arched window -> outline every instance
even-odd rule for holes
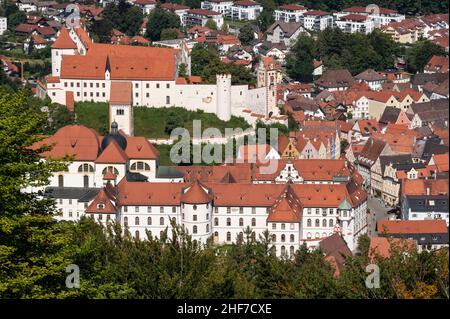
[[[240,218],[239,221],[239,226],[243,226],[243,218]]]
[[[312,235],[309,231],[307,234],[307,239],[311,239]]]
[[[150,167],[149,164],[145,163],[141,161],[140,161],[133,163],[130,168],[130,170],[139,171],[150,171]]]
[[[307,227],[311,227],[312,225],[312,223],[311,219],[308,219],[307,222]]]
[[[315,227],[320,227],[320,221],[321,220],[317,219],[315,221]]]
[[[333,227],[334,225],[334,223],[333,219],[330,219],[329,222],[329,227]]]
[[[139,239],[139,237],[140,235],[138,230],[136,230],[135,234],[135,238],[138,239]]]
[[[227,240],[228,242],[231,241],[231,233],[229,232],[227,232]]]
[[[315,236],[316,238],[320,238],[320,234],[317,232],[316,231]]]
[[[89,177],[86,175],[84,175],[83,180],[84,188],[88,188],[89,186]]]
[[[206,232],[209,233],[209,224],[207,224],[206,227]]]
[[[58,178],[58,187],[64,187],[64,179],[63,175],[59,175]]]
[[[135,217],[135,225],[139,225],[139,217]]]
[[[216,232],[214,232],[214,236],[217,241],[219,238],[219,234],[216,230]]]
[[[281,255],[285,255],[286,254],[286,250],[285,246],[281,246]]]
[[[102,175],[104,175],[108,172],[112,173],[116,175],[119,175],[119,171],[114,167],[113,166],[109,166],[105,168],[104,168],[102,172]]]
[[[256,219],[254,218],[252,218],[251,223],[252,227],[255,227],[256,225]]]
[[[286,236],[285,238],[285,234],[282,234],[281,237],[281,242],[285,242]]]
[[[292,233],[290,236],[290,242],[294,242],[295,241],[295,237]]]
[[[295,252],[295,250],[294,246],[290,246],[290,255],[293,256]]]
[[[197,227],[195,224],[193,227],[193,234],[197,234]]]
[[[164,218],[162,217],[160,217],[160,225],[164,225]]]
[[[214,219],[214,226],[218,226],[219,225],[219,221],[217,217],[215,218]]]
[[[231,226],[231,218],[227,218],[227,222],[226,220],[227,226]]]
[[[274,233],[272,236],[272,242],[276,242],[276,236]]]
[[[124,225],[127,226],[128,226],[128,217],[124,217]]]
[[[149,217],[147,219],[147,225],[152,225],[152,219],[153,218]]]
[[[92,165],[87,164],[83,164],[78,167],[78,172],[81,173],[90,173],[94,172],[94,169]]]
[[[323,219],[322,222],[322,227],[327,227],[327,223],[326,219]]]

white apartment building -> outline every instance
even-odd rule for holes
[[[308,11],[305,7],[297,4],[286,4],[281,6],[276,10],[274,12],[275,21],[280,21],[288,23],[289,22],[301,22],[303,17],[303,14]]]
[[[306,29],[317,32],[325,30],[328,27],[332,27],[333,25],[333,14],[331,13],[319,10],[311,10],[313,11],[308,11],[304,13],[303,14],[303,24]]]
[[[129,0],[129,2],[136,6],[138,6],[142,11],[144,15],[149,15],[154,8],[155,8],[157,3],[156,0]]]
[[[345,33],[360,33],[367,34],[371,33],[374,29],[374,21],[365,15],[357,14],[349,14],[347,15],[341,16],[335,20],[335,25],[339,28]]]
[[[348,8],[344,9],[340,12],[336,13],[335,15],[338,20],[343,16],[351,14],[363,15],[367,16],[371,20],[372,20],[375,28],[380,28],[392,22],[400,22],[405,20],[405,15],[400,14],[395,10],[375,6],[371,6],[363,7],[355,6]]]
[[[224,16],[229,16],[231,12],[231,8],[233,4],[234,0],[209,0],[205,1],[201,1],[201,9],[209,10],[221,13]]]
[[[160,7],[166,10],[171,11],[178,15],[180,18],[181,23],[183,24],[184,18],[184,17],[189,10],[191,9],[190,7],[174,3],[163,3]]]
[[[185,15],[183,15],[183,25],[188,27],[192,27],[198,25],[205,26],[207,21],[210,20],[214,21],[219,29],[223,26],[224,20],[222,13],[214,11],[203,9],[192,9],[187,11]]]
[[[263,9],[261,5],[256,2],[249,0],[243,0],[241,1],[235,1],[231,7],[231,16],[230,16],[232,20],[256,20],[258,16],[259,16]]]
[[[36,0],[17,0],[16,4],[18,7],[20,11],[29,12],[37,12],[37,5],[38,1]]]
[[[0,35],[3,35],[4,33],[7,29],[7,17],[0,17]]]

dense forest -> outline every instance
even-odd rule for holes
[[[106,228],[85,217],[78,222],[55,222],[52,217],[56,214],[52,200],[41,198],[38,193],[22,193],[21,188],[43,185],[53,172],[64,170],[70,158],[54,159],[45,162],[39,161],[39,153],[49,148],[31,149],[31,145],[42,138],[41,134],[47,125],[46,116],[28,89],[16,91],[3,85],[0,89],[0,225],[0,298],[261,298],[448,298],[448,251],[404,254],[393,248],[391,259],[385,259],[379,256],[372,260],[380,267],[380,288],[370,290],[365,284],[367,274],[365,268],[368,263],[368,237],[361,237],[358,255],[348,258],[338,277],[320,250],[310,252],[304,246],[299,249],[292,260],[273,256],[270,246],[270,236],[266,233],[254,240],[249,229],[233,245],[215,246],[211,242],[200,248],[183,229],[174,224],[157,240],[148,232],[148,240],[135,240],[116,223]],[[80,288],[66,288],[66,268],[74,263],[80,269]]]

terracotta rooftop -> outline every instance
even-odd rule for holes
[[[398,249],[401,251],[412,252],[416,247],[415,241],[408,239],[389,238],[383,237],[370,237],[370,243],[368,256],[371,261],[377,256],[379,256],[383,258],[387,258],[391,257],[392,249]]]
[[[446,221],[441,219],[441,220],[435,219],[437,220],[381,220],[377,221],[377,229],[378,233],[387,234],[385,235],[394,234],[424,234],[447,233],[448,231]]]
[[[180,197],[181,202],[189,204],[205,204],[211,202],[212,198],[212,197],[204,187],[196,180],[194,183],[187,187],[184,193],[182,193],[181,198]]]
[[[110,104],[131,105],[132,103],[132,83],[130,82],[113,82],[111,83],[110,96]]]
[[[64,24],[63,26],[62,24],[58,37],[54,43],[52,44],[51,48],[56,49],[77,49],[77,47],[75,43],[70,36],[68,31]]]
[[[448,179],[430,179],[426,180],[422,179],[418,179],[416,180],[405,180],[402,185],[402,194],[407,196],[410,195],[426,195],[428,189],[430,195],[448,195],[449,181]]]

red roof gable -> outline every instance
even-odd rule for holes
[[[77,47],[75,43],[70,36],[68,31],[66,27],[63,25],[60,30],[59,36],[58,37],[54,43],[52,44],[51,48],[56,49],[77,49]]]
[[[123,164],[127,162],[128,158],[125,152],[114,139],[108,145],[105,150],[103,150],[99,157],[94,161],[97,163],[112,163],[110,164],[118,163]]]

